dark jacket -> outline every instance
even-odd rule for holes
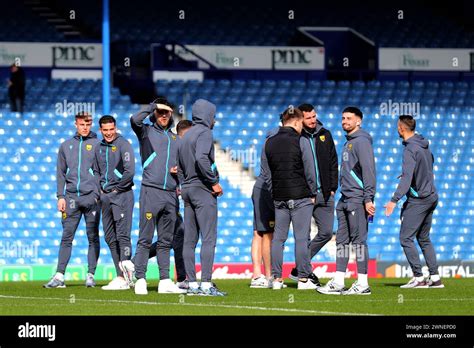
[[[178,137],[171,130],[173,123],[173,118],[170,119],[170,123],[166,129],[162,128],[158,123],[147,124],[143,122],[149,115],[153,113],[154,104],[151,104],[131,117],[131,125],[133,130],[137,135],[140,146],[140,153],[142,162],[143,172],[142,184],[146,186],[152,187],[168,191],[175,191],[177,186],[177,176],[170,173],[170,169],[176,165],[176,160],[178,144]]]
[[[107,192],[115,190],[119,192],[124,192],[130,190],[134,185],[133,180],[135,173],[135,161],[134,152],[132,146],[125,138],[119,135],[110,143],[108,143],[104,140],[100,141],[100,146],[96,146],[94,169],[94,174],[100,176],[100,184],[102,191]]]
[[[376,175],[374,154],[372,144],[372,137],[364,129],[360,129],[351,135],[346,135],[347,142],[344,144],[342,160],[340,181],[341,185],[341,193],[349,202],[362,203],[373,202],[376,191]]]
[[[322,123],[318,120],[314,133],[307,129],[303,129],[302,136],[310,141],[313,161],[313,170],[315,171],[318,188],[323,194],[325,200],[329,199],[331,195],[331,191],[336,192],[338,187],[338,158],[333,138],[329,130],[325,129]]]
[[[292,127],[280,127],[279,132],[275,135],[267,140],[265,146],[265,151],[271,175],[270,190],[275,201],[286,201],[312,197],[314,194],[310,188],[305,172],[309,167],[304,165],[301,137]],[[306,152],[309,157],[309,151]]]
[[[433,195],[437,195],[437,191],[434,183],[433,166],[434,158],[429,148],[429,142],[422,135],[416,134],[403,143],[404,146],[402,172],[401,179],[396,191],[392,197],[391,201],[395,203],[405,195],[412,202],[420,201]]]
[[[203,99],[199,99],[192,105],[192,119],[193,125],[185,134],[181,140],[178,151],[178,177],[184,182],[180,182],[182,189],[195,186],[204,188],[206,190],[212,192],[212,186],[219,182],[219,175],[215,163],[213,136],[211,128],[213,124],[216,111],[216,106],[208,101]]]
[[[57,198],[63,198],[67,193],[79,196],[94,193],[98,199],[99,195],[98,178],[94,176],[93,169],[93,165],[95,157],[95,149],[98,145],[99,141],[95,132],[90,132],[87,136],[83,137],[76,133],[74,137],[63,142],[60,146],[57,159]]]
[[[9,94],[10,98],[17,98],[24,99],[25,97],[25,86],[26,82],[24,70],[20,67],[17,68],[19,69],[15,72],[11,72],[10,79],[11,83],[12,83],[9,87]]]

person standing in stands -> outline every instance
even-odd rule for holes
[[[75,116],[75,124],[77,131],[73,138],[67,140],[60,145],[57,162],[57,208],[62,214],[62,224],[63,230],[58,259],[57,272],[48,283],[43,285],[46,288],[65,288],[64,276],[67,265],[70,259],[74,237],[82,216],[84,216],[86,224],[86,231],[89,243],[88,254],[88,271],[86,279],[86,287],[95,287],[94,275],[100,251],[99,230],[100,211],[98,178],[92,173],[96,147],[100,144],[96,134],[91,132],[92,116],[86,113],[80,113]]]
[[[212,129],[215,123],[214,117],[216,112],[216,106],[207,100],[199,99],[192,105],[192,117],[193,125],[181,141],[178,151],[178,175],[184,179],[181,187],[181,191],[185,206],[184,218],[185,228],[183,255],[189,284],[188,295],[207,296],[226,296],[225,292],[219,290],[212,282],[212,274],[217,236],[217,197],[222,196],[223,191],[219,182],[219,175],[215,163],[215,159]],[[195,249],[199,239],[200,234],[202,242],[200,258],[202,271],[201,284],[197,282],[195,266]]]
[[[342,127],[346,134],[347,141],[343,149],[340,179],[341,187],[341,197],[336,207],[338,222],[338,230],[336,236],[336,275],[326,285],[317,289],[320,293],[328,295],[371,295],[371,290],[368,284],[368,264],[369,256],[367,243],[368,229],[368,218],[375,215],[374,199],[376,190],[376,179],[375,162],[371,135],[361,128],[363,115],[360,109],[351,106],[344,109],[342,115]],[[347,291],[344,287],[344,280],[350,253],[350,243],[355,248],[358,278]]]
[[[318,119],[313,105],[309,104],[302,104],[298,107],[303,113],[303,126],[302,137],[309,141],[312,157],[311,163],[314,173],[317,193],[316,198],[316,202],[313,211],[313,217],[318,229],[317,235],[311,240],[310,247],[310,260],[331,240],[333,235],[334,213],[334,196],[338,186],[338,158],[333,139],[331,134]],[[293,268],[290,275],[290,279],[298,280],[297,268]],[[312,272],[309,276],[319,287],[320,285],[319,278]]]
[[[404,149],[401,179],[396,191],[390,201],[385,205],[387,217],[391,215],[398,201],[406,194],[407,198],[401,212],[400,242],[413,272],[414,277],[406,284],[400,288],[445,288],[439,276],[435,250],[430,239],[430,233],[433,213],[438,203],[438,196],[434,181],[433,168],[434,158],[429,148],[429,142],[422,136],[415,133],[416,121],[411,115],[400,115],[398,122],[398,134],[403,140]],[[429,270],[430,277],[425,279],[422,272],[420,258],[414,242],[415,236],[420,247]]]
[[[26,82],[24,70],[19,66],[13,64],[10,68],[11,72],[10,77],[8,81],[8,90],[10,102],[10,107],[12,112],[18,112],[22,113],[24,108],[25,92],[25,86]]]
[[[129,290],[132,280],[127,277],[122,270],[121,263],[130,261],[132,251],[131,240],[131,233],[133,210],[134,205],[133,180],[135,173],[135,158],[132,146],[124,137],[117,133],[115,117],[108,115],[104,115],[98,120],[103,139],[95,151],[94,174],[100,178],[102,220],[106,243],[108,244],[115,267],[117,276],[107,285],[101,288],[105,290]]]
[[[270,174],[267,178],[267,184],[272,195],[275,209],[275,228],[272,243],[271,256],[273,280],[272,288],[277,291],[284,287],[282,276],[283,252],[284,244],[287,239],[290,225],[292,222],[295,241],[295,255],[298,274],[298,290],[316,289],[317,285],[308,277],[312,273],[309,255],[309,243],[311,220],[316,194],[316,185],[313,181],[313,171],[307,163],[311,163],[311,151],[304,148],[306,142],[302,142],[301,135],[303,127],[303,114],[299,109],[291,107],[283,111],[282,118],[283,126],[279,129],[278,133],[267,140],[265,146],[265,153]]]
[[[137,280],[135,284],[135,295],[147,295],[146,273],[150,250],[156,227],[158,233],[157,256],[160,278],[158,293],[178,294],[187,292],[179,288],[170,278],[169,272],[170,262],[170,251],[175,231],[175,226],[178,213],[177,180],[176,176],[171,173],[171,168],[176,166],[176,154],[178,146],[178,139],[171,129],[173,124],[172,105],[164,98],[157,98],[154,102],[131,117],[131,125],[138,138],[143,169],[143,176],[140,195],[140,217],[139,236],[135,258],[135,273]],[[144,124],[144,120],[150,115],[151,124]]]

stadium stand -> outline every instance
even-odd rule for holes
[[[470,198],[474,193],[471,177],[474,167],[474,135],[471,124],[474,120],[474,82],[378,81],[363,82],[358,81],[222,80],[208,80],[200,81],[157,81],[157,89],[178,105],[186,96],[188,117],[191,103],[198,97],[207,98],[218,105],[215,139],[223,150],[245,150],[252,144],[259,155],[266,131],[278,125],[279,113],[289,104],[314,103],[320,119],[333,134],[339,152],[345,139],[340,126],[340,112],[346,105],[359,105],[364,113],[364,128],[373,135],[378,181],[376,204],[379,210],[369,234],[368,242],[372,258],[385,261],[405,260],[398,240],[399,221],[383,217],[382,207],[395,189],[401,165],[401,144],[396,131],[396,115],[381,115],[381,103],[403,101],[422,102],[418,118],[418,131],[429,138],[436,161],[435,174],[440,198],[439,209],[435,211],[432,235],[439,261],[474,259],[474,245],[470,228],[474,221],[474,204]],[[27,112],[22,115],[8,112],[7,100],[1,100],[0,123],[0,236],[4,241],[39,245],[39,264],[55,264],[61,233],[60,219],[55,207],[55,170],[57,149],[63,140],[73,135],[74,130],[71,118],[54,112],[58,99],[73,102],[94,102],[99,116],[101,108],[99,83],[91,80],[57,80],[33,79],[28,81],[29,88]],[[215,262],[249,262],[252,231],[252,208],[250,200],[230,179],[225,179],[222,184],[225,194],[219,201],[219,231]],[[124,136],[132,142],[138,159],[137,141],[129,126],[129,115],[140,108],[114,89],[112,93],[112,112],[118,117],[118,126]],[[72,263],[82,264],[86,261],[87,243],[84,227],[80,226],[74,244]],[[285,260],[292,261],[294,239],[290,236],[285,249]],[[134,248],[138,232],[138,207],[136,204],[132,235]],[[32,260],[5,257],[0,261],[5,264],[26,264]],[[101,240],[101,262],[111,262],[107,245]],[[333,260],[326,249],[316,257],[317,262]],[[136,194],[141,181],[141,166],[137,159]],[[242,164],[257,175],[259,164],[254,168],[247,163]],[[5,86],[0,87],[0,95],[6,95]]]

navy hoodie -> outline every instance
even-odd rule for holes
[[[401,180],[391,200],[396,203],[406,194],[408,201],[416,202],[420,201],[433,195],[437,195],[437,191],[434,184],[433,165],[434,159],[429,147],[429,142],[422,135],[416,134],[403,142],[404,148]]]

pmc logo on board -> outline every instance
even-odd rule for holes
[[[271,49],[272,61],[272,66],[274,67],[284,65],[307,65],[311,64],[311,59],[309,58],[312,52],[311,48],[302,50],[298,49]]]
[[[89,46],[70,45],[66,46],[52,46],[53,54],[53,66],[55,66],[59,63],[83,63],[92,62],[95,58],[95,47],[91,45]]]

